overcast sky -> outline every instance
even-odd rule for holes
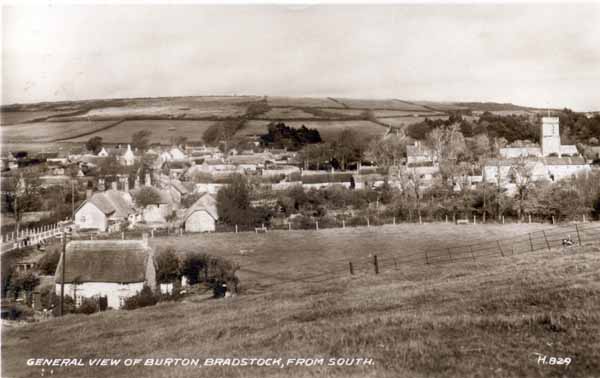
[[[71,100],[98,98],[236,94],[345,97],[451,101],[495,101],[542,107],[569,107],[576,110],[600,110],[600,2],[574,5],[559,4],[449,5],[270,5],[181,5],[89,6],[63,5],[28,7],[4,7],[2,14],[2,103]]]

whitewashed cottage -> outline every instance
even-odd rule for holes
[[[64,277],[65,293],[74,299],[77,305],[81,305],[83,298],[93,298],[106,297],[108,307],[117,309],[123,306],[125,300],[141,291],[145,285],[156,291],[156,269],[152,251],[145,236],[143,240],[129,240],[73,241],[67,244],[66,248],[65,273]],[[60,295],[62,279],[62,256],[55,274],[55,286],[56,294]]]
[[[131,196],[128,192],[116,190],[116,185],[111,189],[95,193],[78,207],[75,214],[74,224],[81,230],[94,230],[102,232],[110,232],[120,230],[122,224],[126,222],[132,225],[136,223],[138,219],[137,212],[133,204]]]

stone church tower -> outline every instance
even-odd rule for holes
[[[541,141],[540,141],[542,152],[542,156],[548,156],[553,153],[560,157],[560,148],[561,144],[560,140],[559,121],[559,117],[542,117],[542,123],[540,137]]]

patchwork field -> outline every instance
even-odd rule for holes
[[[31,122],[49,117],[53,117],[71,113],[64,111],[30,111],[28,112],[1,112],[0,125],[3,126],[13,125],[21,123]]]
[[[382,100],[360,99],[354,99],[336,98],[335,100],[342,103],[346,106],[350,108],[373,109],[399,110],[408,111],[428,111],[427,109],[419,105],[406,102],[400,100],[392,99]]]
[[[320,98],[298,97],[290,97],[268,96],[267,101],[268,105],[274,107],[315,107],[322,108],[320,107],[333,108],[343,108],[344,106],[328,98]]]
[[[420,122],[426,117],[433,119],[449,116],[443,113],[453,110],[468,109],[476,111],[488,110],[497,112],[524,113],[536,110],[508,104],[484,103],[463,103],[413,102],[396,99],[385,99],[381,100],[334,98],[235,96],[193,96],[179,97],[90,100],[75,102],[27,104],[2,106],[2,132],[3,143],[39,143],[68,140],[75,142],[86,141],[90,135],[100,135],[108,142],[120,142],[129,141],[132,133],[141,129],[142,122],[150,128],[154,135],[152,142],[163,142],[172,136],[174,126],[178,135],[196,141],[213,122],[224,121],[238,122],[241,117],[248,120],[247,125],[238,131],[237,136],[242,136],[265,133],[267,122],[281,120],[295,127],[305,126],[317,128],[325,140],[333,140],[345,128],[353,129],[366,138],[383,135],[385,131],[385,125],[399,126]],[[379,122],[368,121],[366,112],[371,110]],[[125,122],[117,127],[111,127],[109,122]],[[265,100],[271,110],[262,106]],[[253,104],[259,106],[250,108]]]
[[[1,139],[3,143],[25,143],[29,142],[33,143],[50,142],[59,140],[75,138],[81,135],[84,140],[89,139],[82,136],[88,135],[115,124],[115,121],[89,121],[62,122],[48,122],[30,123],[0,128]]]
[[[123,367],[63,367],[53,368],[53,374],[65,377],[241,377],[303,377],[314,376],[347,377],[594,377],[600,369],[600,286],[600,247],[578,247],[480,261],[428,266],[401,266],[383,269],[378,276],[369,271],[331,276],[319,281],[293,281],[299,272],[314,272],[314,267],[331,267],[330,258],[357,254],[361,256],[383,248],[382,237],[393,251],[407,252],[425,243],[454,243],[462,241],[465,233],[475,237],[508,237],[540,226],[492,226],[470,227],[430,225],[412,226],[390,233],[391,226],[380,231],[354,229],[348,234],[334,230],[253,235],[246,234],[215,240],[204,235],[186,239],[190,248],[232,256],[238,248],[255,247],[254,255],[264,269],[262,280],[275,273],[270,266],[288,267],[274,285],[245,292],[229,300],[214,300],[191,296],[180,302],[168,302],[135,311],[112,311],[90,315],[71,315],[41,323],[3,329],[2,377],[37,377],[49,371],[26,365],[28,358],[138,358],[142,359],[157,358],[282,358],[282,364],[274,367]],[[330,358],[353,358],[372,358],[372,364],[353,366],[326,366]],[[324,358],[324,365],[301,367],[286,364],[289,358]],[[570,366],[538,364],[538,354],[549,357],[570,357]],[[294,235],[294,244],[286,243],[284,235]],[[276,263],[266,257],[267,249]],[[250,280],[246,286],[257,286]]]
[[[262,118],[277,120],[283,120],[303,118],[315,118],[315,115],[297,108],[291,108],[277,107],[272,109],[265,113],[260,115],[261,119]]]
[[[385,134],[386,128],[369,121],[363,120],[352,120],[346,121],[342,120],[320,121],[286,121],[285,124],[290,127],[297,128],[304,126],[318,130],[321,136],[324,141],[330,141],[335,140],[339,133],[345,129],[353,130],[362,136],[366,138],[381,136]],[[258,135],[267,133],[267,125],[272,121],[260,120],[252,120],[246,122],[244,126],[236,135],[241,137],[248,135]]]
[[[219,121],[195,121],[173,120],[150,120],[146,121],[125,121],[114,127],[104,130],[79,138],[74,138],[69,141],[74,142],[85,142],[90,138],[96,136],[102,137],[104,142],[115,143],[127,143],[131,141],[131,136],[136,132],[143,130],[147,130],[152,133],[149,138],[151,143],[170,143],[171,138],[180,136],[187,137],[189,141],[201,141],[203,133],[211,126]]]
[[[426,117],[411,117],[383,118],[379,119],[380,122],[393,127],[400,127],[409,125],[417,123],[423,122],[426,118],[431,120],[440,119],[447,120],[449,116],[428,116]]]

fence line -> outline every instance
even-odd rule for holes
[[[12,232],[9,234],[2,235],[2,245],[1,252],[3,253],[33,245],[46,242],[49,239],[56,237],[60,237],[62,232],[65,227],[72,227],[72,224],[68,223],[58,223],[50,225],[42,226],[30,229],[28,228],[23,229],[18,232]]]
[[[409,254],[379,255],[354,259],[339,259],[327,261],[327,264],[336,264],[337,268],[324,270],[314,270],[313,274],[295,277],[283,278],[249,269],[241,268],[240,271],[257,275],[272,279],[276,278],[280,281],[260,286],[263,288],[268,288],[280,285],[297,282],[316,284],[320,284],[345,275],[355,275],[359,273],[377,274],[377,272],[386,269],[397,269],[403,266],[422,266],[480,260],[489,257],[506,257],[555,248],[563,246],[563,240],[570,240],[575,245],[588,245],[600,242],[600,224],[571,224],[520,235],[512,238],[481,241],[474,243],[463,245],[424,250]],[[573,235],[578,232],[579,238]]]

